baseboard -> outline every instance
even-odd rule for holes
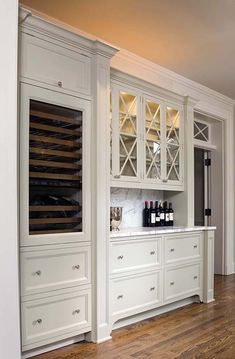
[[[195,297],[191,297],[169,304],[165,305],[161,307],[138,314],[131,316],[130,317],[118,320],[113,326],[113,330],[118,329],[125,326],[136,323],[140,321],[145,320],[158,315],[183,307],[190,304],[195,303]]]
[[[55,344],[51,344],[40,347],[40,349],[33,349],[26,352],[22,353],[21,359],[31,358],[38,355],[64,347],[70,345],[83,341],[85,339],[85,335],[83,334],[72,338],[60,341]]]

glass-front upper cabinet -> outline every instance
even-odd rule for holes
[[[21,238],[22,244],[44,244],[57,243],[61,241],[65,243],[80,240],[89,240],[88,230],[89,207],[90,176],[89,172],[90,164],[89,153],[84,139],[89,138],[90,106],[86,101],[62,94],[58,94],[44,89],[28,85],[22,85],[21,99],[20,130],[21,134],[21,146],[20,150],[21,160],[20,192],[21,198]]]
[[[133,91],[125,90],[116,86],[112,88],[111,105],[112,110],[111,119],[111,131],[112,135],[111,148],[111,159],[112,167],[111,171],[114,179],[118,179],[134,181],[139,180],[140,175],[139,160],[139,106],[140,108],[139,94]]]

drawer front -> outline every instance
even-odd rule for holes
[[[160,264],[160,247],[161,239],[148,240],[144,239],[145,240],[132,241],[117,243],[112,242],[110,252],[110,265],[112,274],[119,273],[128,270],[135,270],[142,267],[158,265]]]
[[[165,287],[165,291],[164,300],[168,300],[179,297],[186,297],[191,295],[195,292],[199,292],[201,284],[201,269],[200,264],[194,264],[176,268],[166,268],[165,271],[164,281]]]
[[[43,292],[90,283],[91,271],[90,246],[83,246],[60,249],[50,249],[51,245],[48,250],[28,251],[21,253],[21,296],[26,295]]]
[[[62,295],[53,296],[46,298],[23,302],[21,308],[22,322],[22,344],[23,346],[35,343],[40,345],[40,341],[47,340],[58,336],[77,332],[81,333],[82,330],[89,331],[91,326],[91,299],[90,290],[86,290]]]
[[[186,234],[171,236],[165,236],[165,263],[168,264],[178,261],[183,260],[199,259],[201,256],[201,233],[195,233],[193,234]]]
[[[153,272],[152,274],[138,275],[134,277],[129,277],[121,279],[113,279],[111,284],[112,306],[112,314],[115,315],[129,310],[133,310],[133,311],[139,307],[146,306],[157,303],[161,301],[160,282],[160,272]]]
[[[90,58],[82,54],[64,48],[49,42],[24,34],[22,34],[21,61],[21,65],[20,72],[21,76],[60,88],[78,93],[90,94],[90,80],[91,62]]]

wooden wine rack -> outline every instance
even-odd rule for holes
[[[82,231],[82,208],[81,204],[82,194],[82,121],[81,112],[31,100],[30,105],[29,148],[29,190],[30,196],[29,200],[30,204],[29,209],[29,230],[30,234],[39,234]],[[51,197],[51,190],[58,201],[58,205],[49,204]],[[66,197],[67,205],[61,205],[61,200]],[[37,201],[43,198],[45,203],[38,205]],[[73,198],[79,197],[79,201]],[[71,205],[68,204],[71,199]],[[36,197],[36,205],[34,202]]]

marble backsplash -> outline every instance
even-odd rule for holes
[[[138,227],[142,226],[143,221],[142,216],[144,205],[145,200],[150,201],[163,200],[163,191],[149,190],[134,189],[118,188],[111,188],[110,199],[110,206],[115,206],[123,207],[123,215],[122,222],[120,228]]]

